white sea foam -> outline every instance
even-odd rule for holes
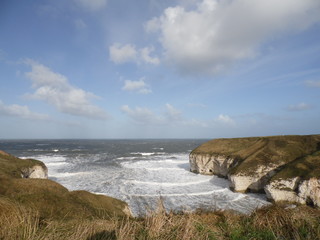
[[[135,155],[150,156],[156,154],[155,152],[133,152],[129,154]]]
[[[50,162],[46,163],[47,168],[48,167],[55,166],[60,166],[68,164],[67,162]]]
[[[211,194],[223,192],[228,191],[228,189],[217,189],[219,190],[215,190],[203,192],[183,193],[171,193],[161,194],[163,193],[155,194],[134,194],[128,196],[135,197],[171,197],[192,196],[196,196],[211,195]]]
[[[58,172],[60,173],[55,173],[54,177],[59,178],[63,178],[77,176],[81,176],[93,174],[90,172]]]
[[[96,154],[88,155],[81,155],[74,152],[73,155],[63,155],[63,150],[46,155],[40,155],[33,157],[44,162],[47,166],[49,170],[49,177],[53,177],[70,190],[77,190],[81,189],[121,199],[128,203],[134,215],[137,216],[145,214],[147,209],[155,209],[161,197],[167,210],[192,210],[200,208],[231,209],[245,213],[252,211],[256,207],[266,204],[265,200],[248,195],[233,192],[228,189],[228,180],[210,176],[194,174],[189,171],[189,167],[188,154],[173,154],[153,152],[130,152],[131,156],[116,156],[113,161],[120,164],[112,165],[90,165],[90,161],[93,162],[98,161],[105,156]],[[71,156],[72,160],[67,158]],[[87,164],[82,165],[85,161]]]
[[[208,179],[206,179],[202,180],[189,182],[169,182],[171,183],[165,182],[156,182],[146,181],[130,180],[126,180],[122,182],[126,183],[136,184],[143,185],[162,186],[181,186],[179,187],[185,186],[198,184],[207,183],[211,180]]]

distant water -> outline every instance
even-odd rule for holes
[[[256,208],[268,204],[265,200],[264,195],[253,194],[247,195],[233,192],[228,189],[229,184],[227,180],[213,176],[207,176],[191,173],[189,169],[189,152],[207,140],[0,140],[0,149],[22,158],[33,158],[43,161],[49,169],[49,178],[62,184],[70,190],[85,190],[99,194],[103,194],[120,199],[128,203],[135,216],[144,215],[147,210],[152,210],[156,208],[160,198],[164,201],[165,209],[176,211],[192,211],[198,209],[212,210],[217,209],[230,209],[244,213],[249,213]]]

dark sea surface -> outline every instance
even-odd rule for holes
[[[49,178],[60,183],[70,190],[86,190],[94,193],[108,195],[122,200],[128,203],[134,216],[144,215],[146,211],[155,209],[160,199],[164,200],[164,205],[167,210],[180,211],[193,211],[197,209],[211,210],[218,209],[230,209],[244,213],[249,213],[256,208],[268,204],[265,200],[264,195],[252,194],[247,195],[233,192],[228,189],[229,184],[227,180],[213,176],[207,176],[191,173],[189,169],[189,152],[207,140],[173,140],[168,140],[0,140],[0,149],[22,158],[33,158],[43,161],[49,169]]]

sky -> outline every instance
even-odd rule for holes
[[[320,0],[139,0],[133,1],[115,0],[0,0],[0,139],[9,139],[122,138],[220,138],[298,134],[320,134]]]

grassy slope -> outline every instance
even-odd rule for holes
[[[105,217],[120,216],[124,217],[123,209],[128,205],[124,202],[110,197],[97,195],[84,191],[76,191],[70,192],[63,186],[53,181],[46,179],[31,179],[21,178],[21,174],[20,172],[22,168],[30,167],[36,164],[44,165],[39,161],[30,159],[26,160],[20,159],[0,151],[0,199],[4,198],[9,200],[13,203],[21,205],[24,207],[32,209],[38,213],[41,219],[60,219],[87,218],[103,216]],[[4,207],[0,205],[0,211],[4,211]]]
[[[283,136],[261,137],[244,138],[224,139],[217,139],[207,142],[195,149],[192,153],[202,154],[221,155],[238,158],[241,163],[230,171],[234,174],[238,173],[253,174],[260,165],[267,166],[272,164],[283,165],[298,159],[308,159],[303,157],[314,154],[320,150],[320,135],[309,135],[307,136]],[[316,156],[312,162],[316,163],[319,157]]]
[[[6,205],[9,212],[0,211],[0,239],[11,240],[63,240],[67,239],[88,240],[135,240],[139,239],[144,240],[228,240],[276,240],[280,239],[301,240],[309,240],[320,239],[320,210],[305,206],[300,206],[294,209],[286,209],[277,205],[257,210],[249,216],[236,214],[231,212],[202,212],[186,214],[179,214],[165,213],[162,208],[155,212],[151,213],[145,218],[136,219],[130,218],[123,219],[115,218],[108,220],[102,218],[84,219],[75,219],[70,221],[56,220],[42,220],[35,212],[31,212],[21,206],[6,202],[0,198],[0,205]]]

